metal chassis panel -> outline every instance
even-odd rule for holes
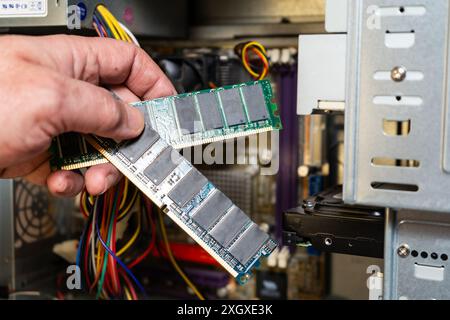
[[[448,1],[423,0],[419,1],[403,0],[351,0],[349,4],[347,80],[345,132],[346,159],[344,191],[344,200],[349,203],[435,211],[450,212],[450,202],[447,197],[450,186],[450,178],[448,168],[448,134],[449,118],[447,105],[448,43],[448,23],[449,5]],[[398,16],[381,17],[380,28],[369,28],[367,23],[370,16],[370,6],[404,6],[422,6],[426,8],[426,14],[421,16]],[[424,72],[424,80],[399,82],[374,80],[374,71],[389,71],[396,66],[404,66],[408,70]],[[385,47],[384,40],[387,29],[391,32],[410,32],[414,30],[415,44],[407,49],[394,49]],[[382,126],[383,119],[397,120],[411,119],[411,130],[408,136],[388,136],[383,133]],[[376,105],[373,100],[375,96],[419,96],[424,102],[420,105]],[[375,166],[370,162],[373,157],[383,157],[395,159],[412,159],[420,161],[419,168]],[[371,182],[384,182],[398,184],[418,185],[418,192],[377,189],[371,187]]]

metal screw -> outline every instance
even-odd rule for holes
[[[399,66],[395,67],[391,70],[391,79],[396,82],[400,82],[402,81],[406,78],[406,74],[407,72],[406,68]]]
[[[397,250],[397,253],[400,257],[405,258],[410,255],[410,249],[408,245],[407,244],[403,244],[399,246]]]
[[[314,202],[313,202],[309,200],[307,200],[304,205],[305,205],[306,208],[313,208],[314,206]]]

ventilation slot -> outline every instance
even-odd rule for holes
[[[389,136],[408,136],[411,130],[411,120],[398,121],[396,120],[388,120],[384,119],[383,122],[383,133]]]
[[[381,7],[376,10],[376,14],[379,16],[383,17],[402,16],[422,16],[426,14],[426,8],[422,6],[391,6],[389,7]]]
[[[385,45],[387,48],[396,49],[405,49],[413,47],[415,43],[415,34],[414,30],[409,31],[411,32],[394,32],[386,31],[385,36]]]
[[[403,159],[384,158],[382,157],[376,157],[371,160],[372,165],[379,166],[401,167],[416,168],[420,167],[420,161],[415,160]]]
[[[406,184],[391,183],[383,182],[372,182],[371,185],[372,188],[378,190],[400,191],[405,192],[417,192],[419,189],[418,185]]]
[[[418,71],[407,71],[406,74],[404,81],[421,81],[424,79],[424,75],[422,72]],[[391,72],[392,71],[377,71],[376,73],[375,71],[373,78],[378,81],[392,81]]]
[[[377,105],[403,106],[418,106],[422,105],[423,101],[421,97],[413,96],[403,96],[397,95],[399,96],[375,96],[373,99],[373,103]]]

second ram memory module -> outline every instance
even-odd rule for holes
[[[160,208],[180,227],[211,255],[234,277],[242,284],[249,279],[253,267],[257,266],[259,259],[263,256],[268,256],[278,245],[264,232],[240,209],[225,195],[173,148],[154,130],[147,118],[144,133],[137,139],[119,144],[111,140],[93,136],[87,136],[88,141],[136,186]],[[144,112],[145,106],[139,108]]]
[[[133,106],[142,107],[146,116],[154,129],[166,142],[176,149],[194,146],[264,132],[281,129],[281,123],[276,105],[273,101],[273,95],[270,81],[264,80],[219,88],[189,93],[147,101],[134,103]],[[68,133],[55,138],[52,144],[51,151],[52,155],[51,164],[54,169],[71,170],[108,162],[103,156],[86,143],[83,136],[76,133]]]

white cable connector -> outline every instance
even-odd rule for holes
[[[278,267],[282,269],[286,269],[287,268],[290,255],[290,252],[288,247],[284,246],[281,250],[278,255]]]
[[[277,260],[279,252],[279,248],[276,248],[269,256],[267,260],[267,263],[268,267],[273,268],[275,268],[277,265]]]
[[[78,240],[68,240],[54,245],[52,250],[54,254],[55,254],[66,260],[68,262],[74,264],[76,263]]]

